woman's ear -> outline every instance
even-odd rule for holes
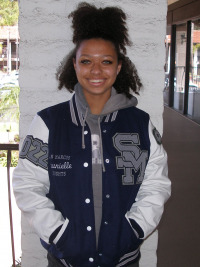
[[[122,65],[122,61],[120,60],[118,64],[117,71],[117,75],[118,75],[121,69]]]
[[[73,56],[73,64],[75,71],[76,69],[76,60]]]

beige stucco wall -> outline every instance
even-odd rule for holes
[[[20,44],[20,110],[21,114],[20,119],[20,136],[22,140],[35,113],[43,108],[67,100],[72,96],[66,91],[58,91],[55,76],[56,69],[62,59],[72,48],[70,22],[67,17],[70,12],[75,8],[79,1],[75,0],[34,0],[30,1],[26,0],[19,0],[20,15],[19,20]],[[139,98],[139,107],[149,113],[153,122],[162,134],[163,91],[164,85],[164,57],[165,59],[164,43],[166,24],[167,0],[125,0],[93,1],[89,0],[85,2],[98,4],[98,6],[111,5],[123,7],[128,16],[128,26],[133,45],[128,51],[129,56],[135,64],[144,86]],[[46,261],[46,253],[41,246],[39,239],[23,217],[22,218],[22,267],[42,267],[47,266]],[[141,267],[155,267],[156,263],[157,231],[151,238],[144,242],[142,249]]]

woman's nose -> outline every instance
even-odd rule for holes
[[[101,67],[99,63],[95,63],[92,65],[91,72],[91,73],[96,74],[100,73],[101,71]]]

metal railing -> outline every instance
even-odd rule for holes
[[[15,251],[14,240],[13,223],[12,210],[11,193],[11,187],[10,174],[11,160],[12,158],[11,151],[15,150],[19,150],[19,144],[0,144],[0,151],[3,150],[7,151],[7,175],[8,193],[9,211],[10,229],[11,237],[12,255],[13,263],[13,267],[16,267],[15,258]]]

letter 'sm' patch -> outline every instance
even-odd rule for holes
[[[135,173],[139,171],[139,173],[137,177],[136,184],[141,184],[144,178],[145,170],[148,158],[148,151],[143,151],[137,146],[141,144],[140,143],[139,135],[136,133],[117,133],[113,138],[113,143],[115,147],[121,154],[121,156],[117,156],[116,159],[116,164],[118,169],[124,169],[124,174],[122,177],[122,184],[125,185],[133,185],[134,183],[134,176],[133,172]]]

